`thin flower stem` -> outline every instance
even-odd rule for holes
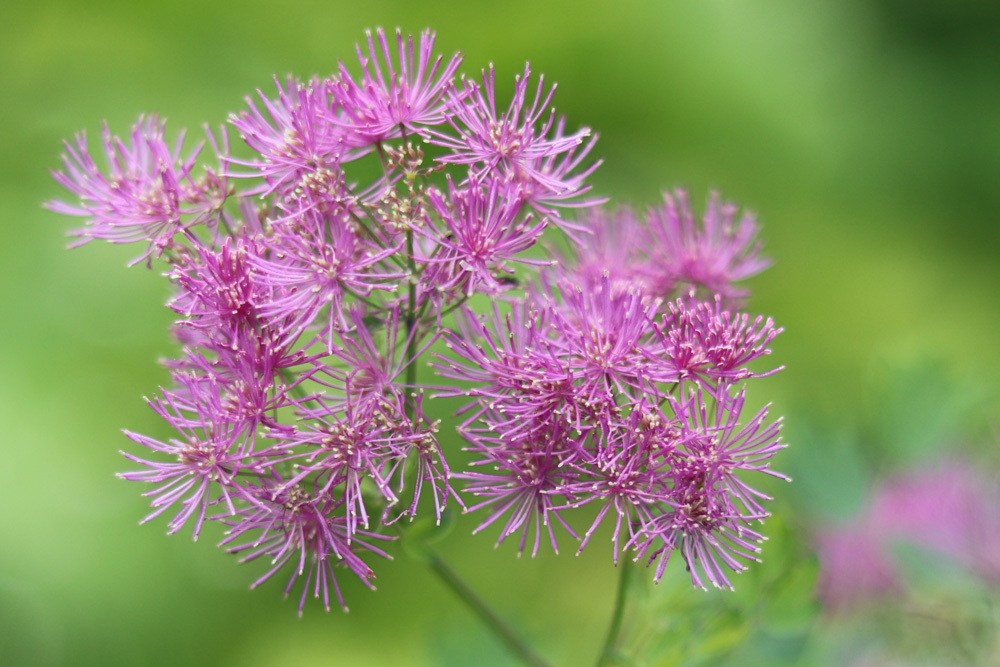
[[[621,560],[618,584],[614,608],[606,637],[596,664],[597,667],[606,667],[615,664],[615,658],[621,630],[628,590],[632,572],[632,560],[626,557]]]
[[[229,237],[234,238],[236,237],[236,232],[229,220],[228,217],[222,209],[222,204],[216,209],[219,215],[219,221],[225,229]]]
[[[305,400],[311,400],[303,387],[301,383],[296,383],[293,373],[287,368],[279,368],[278,373],[284,382],[287,389],[300,399]]]
[[[507,648],[515,656],[524,664],[533,667],[549,667],[549,663],[535,653],[516,633],[513,629],[490,608],[457,574],[442,558],[431,551],[428,555],[428,566],[448,588],[459,597],[462,601]]]
[[[670,387],[658,403],[658,407],[663,407],[669,400],[670,396],[674,394],[680,384],[680,381],[676,381],[670,385]]]
[[[419,325],[416,310],[416,285],[414,277],[416,268],[414,258],[414,242],[412,229],[407,229],[406,236],[406,261],[410,274],[407,281],[408,285],[407,306],[405,314],[405,329],[407,337],[407,343],[404,355],[408,365],[405,372],[405,384],[408,389],[404,399],[404,409],[411,422],[414,416],[413,389],[416,382],[416,365],[414,358],[418,343],[414,328]]]
[[[352,297],[361,302],[364,303],[375,310],[385,310],[384,306],[364,296],[355,290],[345,286],[345,292],[349,293]]]
[[[442,319],[454,311],[459,308],[467,302],[469,297],[467,295],[463,295],[459,300],[441,311],[440,316]]]
[[[349,215],[367,236],[380,247],[384,247],[383,241],[371,228],[364,220],[353,211],[349,211]],[[389,255],[387,259],[389,259],[401,268],[406,268],[404,263],[395,255]]]

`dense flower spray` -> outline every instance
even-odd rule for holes
[[[370,586],[398,522],[428,511],[439,520],[450,503],[481,517],[478,527],[517,541],[518,553],[574,539],[583,550],[601,525],[610,524],[615,563],[622,555],[648,563],[659,580],[672,553],[679,552],[697,586],[730,587],[729,574],[758,559],[767,497],[753,486],[757,473],[773,475],[769,459],[780,449],[779,420],[746,408],[746,382],[777,371],[757,364],[781,328],[738,310],[748,295],[742,281],[764,269],[753,217],[712,195],[700,220],[679,190],[645,213],[601,210],[587,180],[599,163],[590,156],[596,137],[586,128],[574,130],[551,108],[555,89],[525,66],[505,107],[491,66],[479,78],[454,79],[462,58],[437,56],[430,31],[415,37],[374,31],[357,49],[359,68],[340,63],[328,78],[276,80],[274,93],[259,91],[228,121],[249,149],[231,155],[226,128],[186,152],[158,117],[141,117],[124,140],[103,131],[104,168],[97,165],[82,134],[70,144],[55,178],[75,200],[49,202],[50,209],[85,220],[75,237],[139,245],[138,261],[163,260],[172,283],[179,356],[168,363],[173,382],[148,403],[175,433],[165,440],[126,431],[136,448],[123,454],[136,467],[120,477],[146,483],[152,519],[164,515],[171,534],[187,527],[196,538],[207,520],[227,527],[221,546],[249,561],[267,561],[254,586],[281,572],[302,607],[310,596],[345,606],[337,577],[348,571]],[[455,427],[474,459],[468,470],[452,470],[438,437],[443,426],[425,410],[436,396],[468,396]],[[528,252],[549,234],[565,234],[571,252]],[[417,382],[417,365],[430,363],[441,379],[428,394]],[[478,294],[493,301],[486,313],[473,309]],[[206,145],[214,158],[201,167]]]

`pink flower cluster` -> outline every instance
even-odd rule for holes
[[[696,221],[682,192],[645,214],[600,211],[587,179],[599,163],[588,159],[596,138],[585,128],[572,132],[551,107],[554,90],[525,66],[508,105],[500,104],[492,66],[477,80],[455,78],[461,58],[435,55],[433,34],[391,36],[378,29],[357,49],[357,68],[340,63],[329,78],[277,81],[274,95],[259,91],[229,123],[250,150],[231,155],[225,128],[185,154],[180,137],[170,148],[162,120],[141,117],[126,139],[104,132],[105,169],[97,165],[82,134],[68,147],[56,179],[76,200],[49,202],[51,210],[85,219],[77,237],[143,245],[137,261],[160,259],[169,266],[180,355],[168,363],[173,383],[148,403],[174,433],[166,439],[125,432],[145,454],[124,453],[139,468],[120,476],[146,484],[153,517],[166,515],[170,534],[189,526],[196,538],[207,520],[225,525],[221,547],[269,565],[254,586],[285,570],[288,593],[298,587],[300,612],[309,595],[345,606],[336,575],[345,569],[372,586],[371,556],[383,556],[397,520],[463,503],[451,480],[462,479],[470,511],[485,514],[480,528],[502,521],[501,539],[516,534],[536,552],[543,528],[556,548],[555,523],[574,536],[573,517],[595,506],[581,548],[604,520],[613,521],[614,557],[627,550],[654,563],[658,579],[672,551],[679,549],[696,584],[730,585],[726,574],[757,558],[761,537],[749,524],[765,517],[764,496],[743,479],[756,471],[771,474],[769,459],[780,447],[779,422],[744,411],[746,380],[775,372],[755,366],[780,328],[734,310],[748,293],[736,283],[762,270],[754,219],[712,196],[704,218]],[[436,392],[472,396],[458,431],[477,458],[471,470],[452,474],[416,375],[417,361],[432,353],[440,377],[456,382]],[[549,233],[566,233],[575,253],[544,259],[527,252]],[[486,318],[469,309],[477,294],[494,300]],[[213,164],[200,165],[207,144]]]
[[[751,416],[744,415],[745,391],[738,382],[775,373],[778,369],[752,370],[751,363],[770,352],[768,344],[780,331],[770,319],[732,313],[718,293],[711,301],[698,301],[693,290],[667,302],[644,281],[612,276],[616,268],[592,254],[581,264],[555,267],[507,313],[496,307],[484,318],[465,308],[459,328],[445,336],[452,355],[439,357],[438,373],[461,384],[461,389],[443,393],[473,396],[459,430],[477,457],[473,471],[456,474],[479,501],[468,509],[489,512],[476,531],[501,523],[499,542],[516,534],[519,550],[536,554],[544,531],[553,550],[558,551],[556,527],[579,539],[581,551],[604,520],[612,521],[613,560],[627,549],[656,566],[654,578],[659,580],[674,549],[679,549],[696,586],[732,587],[726,571],[745,571],[745,561],[757,561],[763,537],[751,526],[770,515],[760,504],[769,497],[744,482],[743,475],[759,472],[786,479],[769,468],[770,457],[784,446],[779,439],[780,421],[768,421],[766,407]],[[595,517],[580,537],[566,517],[587,505],[597,506]],[[606,218],[595,212],[589,222],[598,225],[632,218]],[[614,249],[623,254],[642,252],[642,245]],[[632,239],[643,238],[642,229],[625,233]]]

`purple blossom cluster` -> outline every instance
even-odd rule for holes
[[[75,200],[48,202],[49,209],[85,220],[74,237],[140,245],[138,261],[166,263],[180,354],[167,362],[172,382],[147,402],[170,430],[164,437],[125,432],[142,453],[123,454],[138,468],[120,477],[145,483],[152,510],[144,521],[165,515],[170,534],[188,527],[196,538],[209,520],[224,526],[220,545],[245,560],[268,562],[255,586],[284,571],[287,595],[297,589],[300,613],[309,595],[346,608],[337,576],[346,570],[373,588],[372,558],[389,556],[383,545],[399,533],[398,522],[428,511],[439,520],[450,502],[485,516],[478,530],[500,522],[502,540],[516,534],[520,548],[537,552],[543,531],[556,549],[556,525],[586,545],[600,524],[613,522],[614,557],[627,550],[655,565],[658,580],[673,550],[679,549],[697,585],[730,586],[727,574],[756,559],[762,537],[750,524],[766,517],[765,496],[743,479],[759,471],[770,475],[769,458],[780,448],[779,423],[745,409],[745,381],[775,372],[755,366],[779,331],[771,320],[735,311],[748,292],[736,284],[763,269],[753,219],[713,196],[699,222],[680,191],[642,217],[628,210],[602,211],[587,179],[600,162],[588,158],[596,138],[586,127],[573,131],[551,106],[555,89],[525,67],[505,105],[491,65],[478,79],[455,78],[462,58],[435,54],[433,33],[388,35],[380,28],[359,45],[355,68],[340,62],[328,78],[276,80],[274,93],[259,91],[228,121],[247,147],[231,153],[226,127],[185,152],[182,135],[169,145],[163,120],[142,116],[125,139],[103,130],[104,168],[96,164],[83,134],[67,145],[57,180]],[[471,396],[457,430],[476,457],[470,470],[452,473],[417,373],[418,361],[430,355],[440,377],[453,382],[435,393]],[[575,252],[543,259],[529,250],[553,232],[566,234]],[[478,294],[493,301],[485,318],[470,308]],[[571,526],[577,515],[593,517],[581,535]]]
[[[743,480],[756,472],[787,479],[770,468],[770,459],[781,447],[780,420],[768,421],[766,407],[747,415],[744,381],[773,374],[778,368],[755,370],[755,361],[770,353],[769,343],[781,330],[769,319],[730,311],[730,300],[718,292],[709,301],[698,300],[695,281],[710,272],[689,262],[682,281],[673,266],[660,267],[676,281],[668,292],[653,289],[666,283],[649,280],[654,265],[620,265],[617,258],[646,254],[649,230],[631,211],[610,214],[594,211],[588,221],[597,238],[610,231],[620,238],[594,253],[584,244],[578,263],[565,262],[544,272],[539,284],[505,311],[496,306],[485,318],[465,307],[459,327],[445,335],[451,354],[439,356],[438,373],[462,384],[446,394],[470,396],[459,431],[476,457],[471,471],[456,473],[477,500],[468,510],[486,513],[476,531],[500,524],[499,542],[514,536],[520,553],[529,548],[534,556],[545,541],[558,552],[558,531],[579,540],[578,554],[605,521],[609,522],[615,563],[626,550],[655,567],[654,579],[661,579],[672,552],[679,550],[695,585],[732,588],[727,571],[741,572],[758,557],[763,536],[753,527],[769,515],[761,504],[770,498]],[[690,231],[692,253],[716,267],[747,251],[735,246],[748,240],[738,233],[723,247],[708,221],[702,229]],[[594,506],[591,524],[578,533],[569,517],[585,506]],[[667,198],[667,208],[652,210],[646,219],[653,222],[674,213],[673,199]],[[723,293],[742,293],[729,283]],[[716,248],[724,259],[707,251]]]

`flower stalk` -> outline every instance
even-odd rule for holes
[[[514,656],[528,667],[549,667],[549,663],[536,654],[517,634],[514,630],[487,605],[440,556],[430,551],[428,555],[428,565],[437,576],[495,636],[509,651]]]
[[[620,639],[633,569],[631,559],[624,559],[618,564],[619,572],[613,609],[607,632],[596,663],[596,667],[610,667],[615,664],[619,649]]]

